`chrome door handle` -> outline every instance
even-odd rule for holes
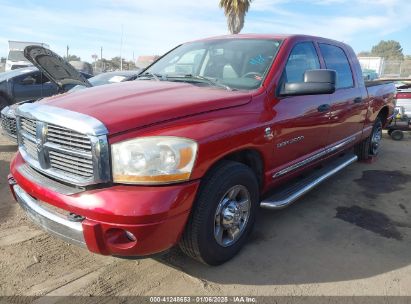
[[[317,108],[318,112],[324,112],[329,111],[331,107],[330,106],[329,104],[323,104],[321,105]]]
[[[357,97],[354,99],[354,103],[361,103],[363,101],[362,97]]]

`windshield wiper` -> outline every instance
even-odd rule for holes
[[[141,77],[151,78],[155,79],[157,81],[161,81],[160,77],[161,78],[164,76],[160,74],[157,74],[149,72],[145,72],[145,73],[138,75],[136,79],[143,78]]]
[[[166,78],[177,78],[192,79],[197,80],[204,81],[213,86],[221,87],[227,90],[231,91],[234,90],[230,87],[226,85],[219,82],[215,79],[199,75],[187,74],[180,76],[169,76]]]

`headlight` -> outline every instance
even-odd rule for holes
[[[153,136],[133,139],[117,143],[112,145],[112,161],[113,181],[117,183],[144,184],[164,184],[189,180],[193,167],[197,152],[197,144],[195,141],[183,138],[164,136]]]

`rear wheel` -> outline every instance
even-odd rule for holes
[[[205,177],[200,187],[198,195],[180,244],[180,248],[188,255],[201,262],[210,265],[218,265],[227,261],[236,255],[245,244],[254,224],[258,204],[259,194],[259,189],[256,177],[252,170],[244,164],[229,161],[222,162]]]
[[[397,140],[398,141],[403,139],[404,138],[404,134],[403,131],[399,130],[395,130],[393,131],[392,131],[390,135],[393,140]]]
[[[382,120],[380,116],[378,116],[375,121],[373,127],[371,135],[361,142],[354,147],[355,152],[359,160],[367,160],[370,156],[374,156],[378,155],[380,148],[382,137]]]

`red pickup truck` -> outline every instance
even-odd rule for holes
[[[136,81],[103,86],[48,98],[38,103],[21,105],[17,110],[17,123],[19,151],[11,162],[10,186],[14,196],[31,219],[49,232],[96,253],[123,257],[148,256],[164,252],[177,245],[188,255],[206,264],[217,265],[230,259],[243,247],[255,223],[257,207],[276,209],[287,206],[324,180],[358,159],[366,159],[378,153],[382,130],[393,114],[395,89],[393,83],[364,84],[360,66],[352,49],[343,43],[323,38],[299,35],[233,35],[206,39],[183,44],[170,51],[140,74]],[[43,63],[48,57],[40,51],[36,60]]]

